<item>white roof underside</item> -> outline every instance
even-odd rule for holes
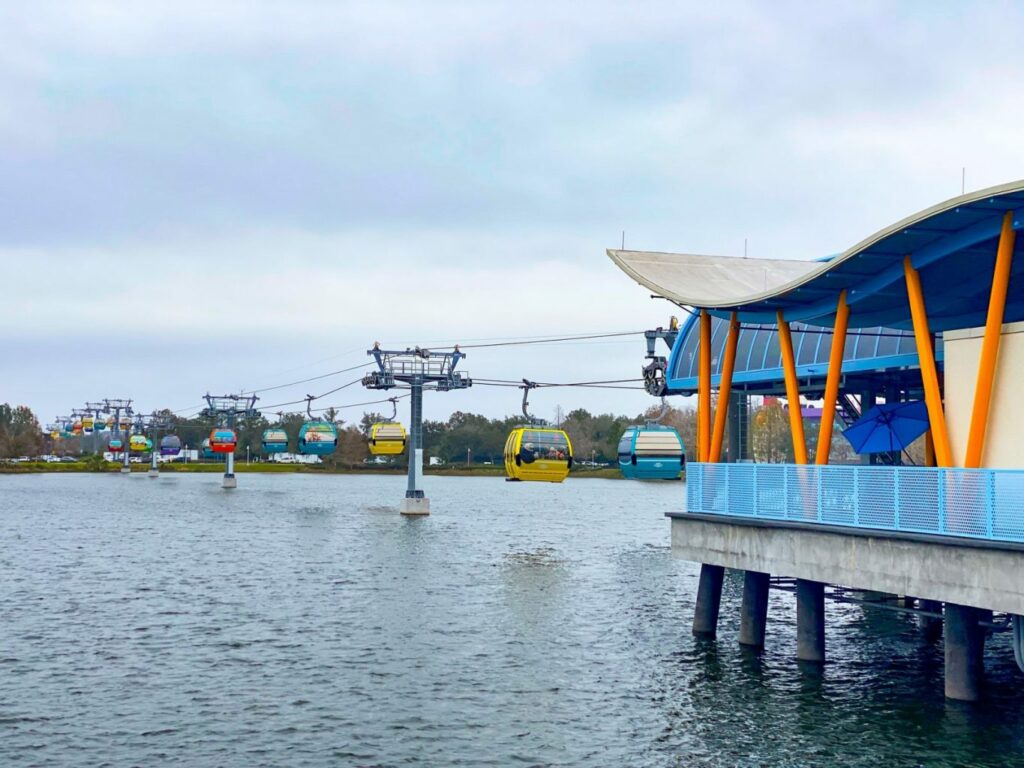
[[[960,206],[1000,195],[1024,190],[1024,179],[972,192],[944,201],[889,226],[828,261],[785,260],[634,251],[608,249],[607,253],[616,264],[636,281],[661,296],[683,305],[706,308],[731,307],[756,303],[785,293],[836,267],[889,236],[905,228],[919,224],[931,216]]]
[[[826,263],[804,261],[633,251],[608,249],[607,254],[620,268],[638,282],[659,295],[683,305],[708,307],[725,306],[749,302],[752,298],[773,295],[789,285],[802,282],[812,273],[827,269]]]

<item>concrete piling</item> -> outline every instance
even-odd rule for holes
[[[977,701],[980,697],[983,667],[984,630],[979,626],[980,609],[949,603],[945,604],[945,694],[947,698],[963,701]]]
[[[745,571],[741,610],[741,621],[739,635],[739,644],[757,648],[764,648],[770,580],[770,574],[754,571]]]
[[[802,661],[820,663],[825,662],[825,634],[824,583],[802,579],[796,579],[797,618],[797,658]]]
[[[229,452],[226,456],[225,472],[222,481],[222,488],[229,489],[237,488],[237,479],[234,472],[234,454]]]
[[[712,638],[716,637],[724,574],[724,567],[702,563],[692,629],[693,634],[701,637]]]

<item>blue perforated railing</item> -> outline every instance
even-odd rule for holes
[[[913,533],[1024,543],[1024,471],[847,465],[727,464],[689,463],[686,469],[688,512],[697,513]]]

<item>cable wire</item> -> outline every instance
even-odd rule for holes
[[[242,390],[241,394],[256,394],[290,387],[302,384],[361,369],[368,367],[374,364],[373,362],[367,362],[362,364],[339,370],[287,383],[257,389],[247,390]]]
[[[643,335],[646,331],[630,331],[628,332],[621,332],[581,335],[551,338],[540,338],[477,344],[457,345],[460,350],[526,345],[585,340],[639,335]],[[442,349],[456,348],[452,347],[442,347]]]

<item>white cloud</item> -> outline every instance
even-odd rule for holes
[[[580,3],[342,3],[158,2],[129,5],[114,2],[10,4],[0,11],[0,270],[6,299],[0,308],[8,392],[48,411],[129,379],[160,404],[180,392],[272,382],[274,372],[296,367],[315,374],[317,361],[369,343],[637,328],[662,323],[670,311],[615,271],[602,252],[625,229],[630,247],[739,254],[747,237],[751,255],[811,258],[841,250],[891,222],[959,191],[959,168],[966,165],[969,189],[1024,175],[1024,153],[1016,140],[1024,62],[1013,54],[1024,13],[1017,4]],[[472,355],[475,375],[616,378],[640,365],[640,342]],[[597,392],[574,394],[590,405],[640,409],[642,400]],[[504,409],[504,393],[480,393],[448,401]],[[95,345],[125,350],[96,364]],[[55,362],[74,376],[47,378]]]

